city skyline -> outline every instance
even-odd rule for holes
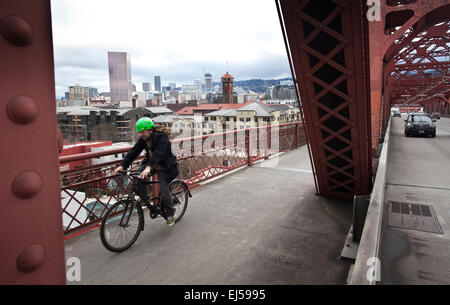
[[[72,0],[58,1],[52,0],[53,41],[54,47],[56,96],[63,96],[69,86],[78,83],[91,87],[98,88],[99,92],[109,92],[107,51],[128,52],[132,58],[131,71],[133,83],[153,82],[155,75],[161,76],[161,85],[166,87],[168,83],[193,84],[196,79],[203,79],[203,70],[210,72],[214,82],[220,81],[220,77],[228,71],[238,80],[251,79],[277,79],[291,76],[283,40],[274,2],[270,0],[258,1],[248,0],[243,3],[231,0],[225,5],[212,1],[201,1],[190,3],[176,0],[150,3],[129,0],[125,6],[122,2]],[[150,37],[143,38],[144,28],[158,28]],[[132,16],[132,22],[114,22],[124,16]],[[229,41],[224,49],[223,37],[227,37]],[[152,18],[148,18],[148,12],[153,12]]]

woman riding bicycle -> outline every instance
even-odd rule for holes
[[[120,166],[115,169],[113,174],[117,174],[120,171],[127,169],[130,165],[141,153],[145,149],[146,153],[146,157],[137,171],[140,175],[140,179],[147,179],[152,170],[157,173],[160,187],[161,204],[167,216],[167,225],[172,226],[175,222],[174,214],[175,210],[172,206],[172,197],[169,191],[168,184],[179,175],[178,165],[176,158],[173,154],[167,132],[162,127],[156,127],[153,121],[148,116],[137,120],[135,128],[140,137],[139,139],[125,157]],[[149,203],[147,187],[143,184],[141,188],[143,193],[141,199]]]

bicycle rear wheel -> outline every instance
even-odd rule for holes
[[[100,233],[101,240],[105,248],[113,252],[121,252],[131,247],[138,237],[144,226],[144,221],[142,208],[139,203],[133,202],[132,200],[124,199],[126,200],[121,200],[113,204],[106,212],[101,224]]]
[[[173,197],[173,205],[172,207],[176,209],[174,216],[175,218],[175,222],[176,222],[180,221],[183,216],[184,215],[187,208],[188,202],[188,193],[189,191],[187,186],[182,180],[176,179],[169,184],[169,190],[171,193]]]

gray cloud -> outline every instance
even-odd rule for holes
[[[140,91],[142,82],[149,82],[153,83],[154,75],[160,75],[162,79],[163,85],[171,82],[175,82],[179,85],[186,84],[192,84],[194,79],[202,79],[202,69],[212,74],[214,81],[220,81],[220,77],[228,71],[237,80],[242,80],[256,78],[266,79],[275,78],[289,77],[290,73],[287,56],[266,54],[263,57],[242,63],[229,62],[228,64],[224,62],[197,61],[179,62],[177,60],[176,51],[173,55],[167,56],[174,61],[167,64],[140,64],[133,61],[133,53],[131,53],[132,80]],[[67,87],[76,83],[86,86],[91,86],[96,87],[101,91],[109,91],[109,78],[108,73],[107,50],[103,49],[96,50],[92,48],[72,47],[57,47],[55,50],[55,67],[56,89],[57,96],[63,96],[68,89]]]

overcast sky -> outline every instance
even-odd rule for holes
[[[63,97],[69,86],[77,83],[98,88],[100,92],[109,90],[107,51],[129,52],[131,59],[132,80],[137,86],[137,90],[142,90],[142,82],[154,82],[153,75],[160,75],[164,86],[173,81],[178,85],[194,83],[194,79],[202,78],[203,70],[212,73],[214,81],[219,81],[220,77],[228,71],[237,80],[256,78],[264,79],[290,77],[290,73],[280,26],[274,0],[133,0],[52,0],[53,39],[54,45],[56,94]]]

